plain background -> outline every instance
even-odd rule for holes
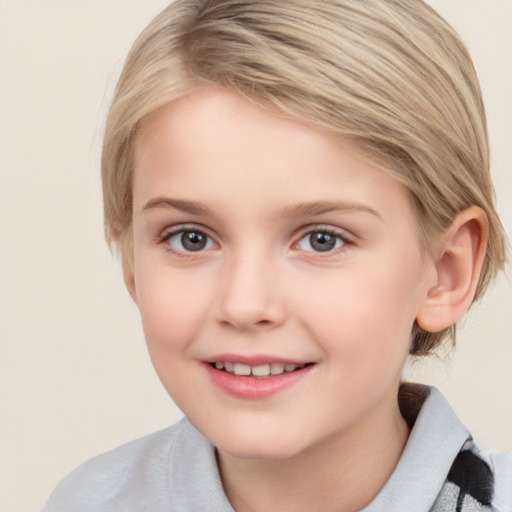
[[[167,4],[167,0],[90,0],[84,3],[65,0],[0,0],[0,512],[24,512],[38,509],[61,477],[86,458],[171,423],[181,416],[155,377],[146,352],[137,311],[123,287],[120,269],[103,242],[99,167],[100,145],[106,108],[126,52],[139,31]],[[414,378],[439,385],[465,423],[485,446],[512,451],[512,273],[508,267],[508,279],[503,275],[481,305],[473,311],[460,331],[457,351],[449,362],[430,360],[415,369]],[[432,0],[432,4],[453,24],[467,42],[480,75],[488,112],[492,150],[493,174],[497,188],[499,209],[510,237],[512,229],[512,0]]]

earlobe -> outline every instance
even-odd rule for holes
[[[486,214],[481,208],[475,206],[461,212],[441,238],[439,248],[435,257],[436,282],[427,292],[423,302],[418,312],[416,322],[421,329],[431,332],[438,332],[456,323],[463,315],[471,305],[479,279],[486,252],[488,226]]]

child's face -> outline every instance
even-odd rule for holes
[[[397,412],[397,390],[408,351],[414,320],[432,284],[433,264],[422,255],[414,211],[403,188],[382,171],[356,158],[336,141],[309,128],[259,110],[234,93],[218,89],[202,89],[152,115],[142,130],[137,151],[134,184],[134,276],[127,275],[127,283],[139,307],[152,361],[166,389],[193,424],[222,451],[238,457],[275,458],[294,456],[326,439],[362,432],[368,435]],[[237,372],[277,373],[258,377],[232,374],[232,365]]]

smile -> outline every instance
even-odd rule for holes
[[[286,364],[280,363],[274,363],[251,366],[243,363],[221,362],[215,362],[210,365],[215,368],[237,376],[258,377],[262,378],[272,376],[278,376],[286,373],[290,373],[301,369],[308,365],[304,364],[296,364],[290,363]]]
[[[317,365],[311,362],[305,363],[299,362],[293,363],[288,361],[278,362],[266,362],[260,358],[252,358],[258,360],[241,362],[238,358],[230,357],[231,361],[227,361],[223,358],[219,361],[211,361],[204,365],[211,382],[221,391],[239,399],[252,400],[267,399],[279,394],[289,388],[297,385],[306,378]]]

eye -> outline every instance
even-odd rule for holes
[[[172,249],[178,252],[197,252],[215,247],[215,244],[211,238],[203,232],[196,230],[181,230],[167,236],[164,240]]]
[[[342,247],[348,243],[340,235],[327,231],[314,231],[308,233],[299,240],[298,244],[298,248],[305,251],[319,252],[323,252],[323,253],[332,251]]]

